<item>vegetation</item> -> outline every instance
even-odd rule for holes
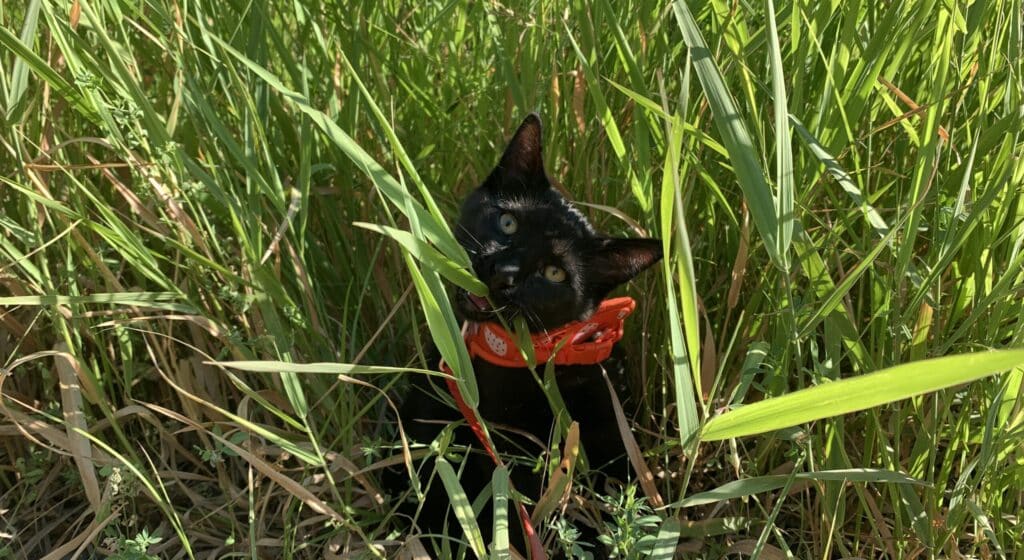
[[[576,522],[553,512],[540,526],[551,548],[581,554],[609,542],[624,556],[890,557],[1009,557],[1024,551],[1024,467],[1022,393],[1024,330],[1024,140],[1024,8],[1019,1],[809,2],[668,2],[591,0],[475,3],[360,0],[316,2],[26,0],[0,4],[0,412],[0,558],[155,557],[335,558],[424,553],[470,557],[482,552],[472,538],[417,534],[378,487],[382,468],[416,468],[425,454],[445,453],[438,475],[457,501],[460,451],[437,442],[404,450],[391,405],[408,376],[427,374],[423,348],[436,341],[472,402],[474,383],[445,294],[453,283],[477,289],[445,222],[495,162],[508,133],[532,109],[544,118],[547,166],[602,229],[621,235],[640,227],[665,239],[670,258],[628,290],[640,303],[626,336],[635,365],[630,383],[640,411],[631,421],[652,482],[613,496],[577,477],[572,493],[607,510],[601,542],[578,542]],[[507,505],[508,489],[499,475],[493,502]],[[494,555],[506,553],[506,534],[498,532]]]

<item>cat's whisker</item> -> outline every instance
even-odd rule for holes
[[[543,322],[537,313],[525,307],[519,307],[525,317],[532,322],[537,326],[542,326]],[[548,333],[546,327],[542,331],[546,336]]]
[[[467,229],[464,225],[458,224],[459,229],[467,235],[472,242],[476,243],[477,248],[482,250],[484,247],[483,243],[478,240],[473,234],[472,232]],[[476,254],[476,251],[473,252]]]

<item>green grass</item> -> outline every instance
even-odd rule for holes
[[[653,546],[658,557],[762,553],[763,557],[1014,557],[1024,551],[1023,359],[1024,333],[1024,6],[1019,2],[612,2],[605,0],[518,3],[394,2],[148,2],[23,0],[0,5],[0,558],[89,555],[184,557],[306,558],[393,555],[400,549],[473,557],[486,543],[412,534],[394,511],[398,497],[378,494],[382,467],[418,470],[422,456],[442,452],[450,461],[426,480],[450,490],[464,526],[476,526],[468,508],[493,506],[459,492],[460,453],[446,442],[403,448],[392,402],[409,375],[428,375],[423,352],[433,339],[454,369],[469,403],[476,402],[474,379],[445,293],[455,285],[480,290],[448,228],[462,197],[486,175],[521,116],[538,109],[545,121],[546,165],[577,201],[615,208],[665,241],[669,258],[626,290],[640,301],[625,340],[634,362],[629,385],[639,400],[633,429],[654,479],[642,492],[609,498],[579,478],[573,492],[614,512],[607,539],[621,547]],[[606,232],[633,235],[627,222],[593,206],[584,210]],[[540,524],[552,547],[566,546],[572,529],[555,515]],[[506,478],[494,482],[502,516],[516,526]]]

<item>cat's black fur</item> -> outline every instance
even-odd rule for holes
[[[533,113],[523,121],[493,172],[464,202],[455,235],[470,256],[476,276],[488,286],[493,309],[488,302],[459,290],[454,306],[464,319],[479,321],[495,320],[495,308],[507,319],[521,314],[532,331],[542,331],[589,317],[609,292],[658,261],[663,255],[659,239],[604,238],[552,185],[543,167],[540,119]],[[553,428],[553,415],[544,394],[528,370],[500,367],[478,359],[473,363],[479,390],[481,415],[492,427],[492,437],[503,456],[543,457]],[[590,465],[625,480],[628,466],[602,369],[618,384],[623,375],[623,362],[617,348],[611,358],[598,365],[556,367],[557,385],[572,419],[579,422],[582,443]],[[442,384],[432,384],[422,375],[402,405],[401,414],[409,435],[423,444],[432,441],[446,424],[462,420],[462,415],[430,393],[445,392]],[[477,448],[460,479],[471,500],[489,483],[494,467],[469,429],[462,426],[455,431],[455,443]],[[439,483],[435,480],[418,521],[422,528],[439,531],[449,501]],[[528,464],[512,465],[512,480],[517,490],[536,500],[544,480]],[[484,508],[479,522],[486,535],[490,535],[490,505]],[[453,518],[449,518],[449,528],[458,527]],[[519,527],[513,513],[513,528]]]

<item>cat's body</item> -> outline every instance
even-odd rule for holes
[[[502,456],[538,458],[549,451],[548,446],[554,427],[554,416],[543,391],[528,370],[498,366],[482,360],[473,360],[474,370],[478,379],[479,403],[478,410],[490,426],[496,448]],[[624,462],[615,462],[624,457],[625,450],[619,434],[610,395],[603,374],[613,380],[623,378],[625,361],[617,349],[611,357],[599,364],[589,365],[555,366],[555,374],[559,393],[571,418],[580,424],[580,436],[590,464],[621,480],[625,480]],[[415,383],[414,393],[423,391],[403,403],[403,418],[407,419],[408,436],[422,443],[430,442],[448,422],[463,421],[463,415],[459,411],[431,397],[432,393],[447,391],[444,383],[432,383],[421,376]],[[494,464],[483,451],[477,437],[467,428],[455,430],[455,444],[477,447],[488,481]],[[533,498],[537,497],[543,479],[530,477],[531,483],[517,485],[517,490]],[[420,422],[416,420],[430,420],[443,422]]]
[[[480,402],[478,410],[488,423],[496,449],[510,469],[510,479],[516,490],[536,502],[549,480],[544,475],[547,466],[538,468],[538,463],[548,458],[548,447],[554,426],[554,417],[543,392],[529,372],[522,369],[496,366],[476,359],[473,364],[478,383]],[[556,366],[556,379],[567,410],[572,419],[580,423],[580,438],[589,462],[594,468],[592,480],[616,479],[624,482],[628,476],[628,464],[602,369],[614,380],[623,377],[624,361],[620,352],[614,351],[610,358],[597,365]],[[452,446],[474,448],[459,478],[470,500],[474,500],[491,481],[495,465],[458,411],[437,400],[431,394],[447,391],[444,383],[430,383],[424,375],[414,381],[414,393],[403,403],[402,414],[410,439],[428,444],[450,423],[463,422],[453,433]],[[461,536],[461,530],[449,507],[449,498],[439,480],[434,480],[426,494],[417,525],[423,530],[437,535],[445,531],[452,536]],[[493,519],[491,504],[487,503],[480,511],[477,519],[486,542],[490,542]],[[510,521],[512,545],[525,554],[526,546],[523,540],[519,521],[512,511]],[[597,527],[577,524],[582,539],[593,545],[599,532]],[[428,474],[434,465],[428,465],[421,473]],[[600,550],[594,550],[596,558],[604,557]]]
[[[629,280],[662,257],[660,240],[605,238],[551,185],[542,165],[540,120],[532,114],[521,125],[492,174],[465,200],[455,234],[470,256],[476,276],[490,288],[488,300],[459,291],[454,303],[462,318],[472,321],[495,321],[498,312],[508,320],[520,314],[532,332],[546,332],[572,322],[589,318],[612,289]],[[492,438],[501,457],[524,457],[528,460],[511,465],[511,479],[517,491],[537,500],[544,484],[543,468],[534,468],[547,451],[554,426],[554,417],[544,392],[529,369],[502,367],[476,357],[473,364],[479,392],[479,411],[492,430]],[[615,478],[626,479],[627,464],[605,375],[617,386],[623,377],[624,360],[616,349],[608,359],[596,364],[555,366],[555,379],[570,416],[580,424],[580,436],[589,464]],[[422,443],[430,443],[446,425],[462,420],[461,413],[435,397],[446,389],[443,383],[434,383],[419,375],[400,412],[410,437]],[[455,444],[476,448],[462,474],[461,483],[472,501],[490,481],[495,466],[471,431],[464,426],[455,430]],[[421,513],[419,525],[439,529],[449,502],[439,484],[434,483]],[[479,521],[489,535],[491,507],[484,507]],[[543,364],[536,371],[543,376]]]

